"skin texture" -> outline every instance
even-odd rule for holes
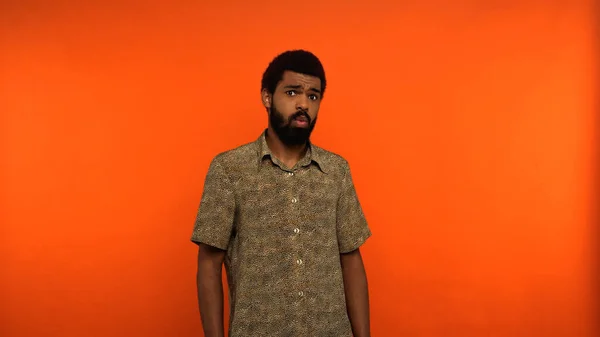
[[[355,251],[341,255],[341,261],[345,290],[348,315],[351,323],[353,334],[356,337],[370,337],[370,325],[369,302],[367,277],[359,248]]]
[[[226,251],[203,244],[199,245],[197,264],[197,282],[198,300],[205,337],[224,337],[224,297],[222,279],[222,268]]]
[[[287,143],[277,135],[276,128],[271,121],[276,121],[280,132],[284,132],[287,127],[299,127],[306,128],[305,133],[307,139],[315,125],[321,102],[321,83],[319,78],[289,71],[285,71],[273,94],[264,89],[261,94],[262,102],[269,112],[275,116],[270,115],[266,141],[273,154],[285,165],[291,169],[305,154],[307,147],[305,142],[294,144]],[[200,244],[198,255],[197,283],[198,293],[198,299],[204,331],[206,337],[224,337],[224,327],[222,267],[226,251]],[[340,255],[346,298],[347,310],[354,337],[370,337],[369,303],[367,279],[360,251],[358,250]],[[311,122],[307,125],[302,125],[293,118],[304,114],[305,118]]]

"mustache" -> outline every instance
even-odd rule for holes
[[[289,121],[290,122],[291,122],[295,119],[302,117],[306,118],[306,119],[310,125],[312,121],[311,118],[306,111],[302,110],[301,110],[290,116]]]

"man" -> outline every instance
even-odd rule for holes
[[[366,275],[359,248],[371,234],[357,197],[347,161],[340,156],[315,146],[309,139],[317,120],[320,104],[326,89],[325,73],[320,60],[309,51],[295,50],[282,53],[270,63],[263,75],[261,97],[268,114],[268,127],[257,140],[214,156],[209,167],[191,241],[199,245],[197,275],[198,300],[205,337],[224,337],[224,306],[222,278],[222,264],[226,269],[230,304],[229,337],[281,336],[323,337],[370,336],[369,300]]]

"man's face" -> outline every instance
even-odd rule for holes
[[[291,145],[300,145],[308,141],[315,126],[320,105],[321,99],[321,82],[319,78],[289,71],[286,71],[271,97],[263,96],[265,102],[265,106],[269,109],[269,124],[284,144]]]

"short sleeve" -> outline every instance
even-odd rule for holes
[[[225,250],[228,246],[233,227],[235,208],[235,197],[233,187],[231,181],[218,157],[215,157],[210,164],[205,180],[201,201],[198,210],[192,236],[191,241],[197,244],[202,243]]]
[[[337,209],[337,232],[339,249],[340,253],[345,253],[350,252],[358,248],[371,236],[371,232],[363,212],[361,205],[359,201],[348,164],[346,162],[345,171],[341,186],[341,192],[338,200]]]

